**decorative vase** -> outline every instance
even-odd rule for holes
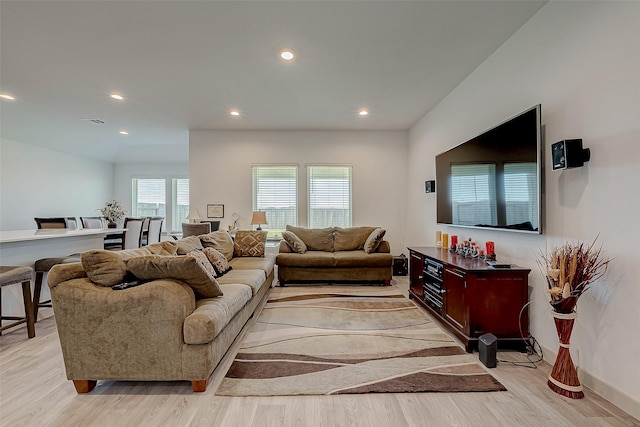
[[[108,222],[107,227],[110,228],[117,228],[117,224],[114,222]]]
[[[578,377],[577,372],[572,360],[570,352],[570,338],[575,320],[577,316],[577,312],[567,313],[559,313],[553,310],[552,311],[559,339],[559,348],[557,356],[551,372],[548,378],[548,385],[552,390],[561,395],[569,398],[578,399],[584,398],[583,389]]]

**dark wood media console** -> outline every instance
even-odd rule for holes
[[[445,327],[457,336],[463,343],[467,352],[471,352],[477,347],[478,337],[486,333],[491,333],[496,336],[500,347],[512,347],[524,349],[525,344],[521,337],[529,337],[529,325],[528,308],[522,309],[528,303],[528,275],[531,270],[515,266],[508,268],[496,268],[489,266],[484,260],[470,259],[436,247],[410,247],[410,274],[409,297],[414,299],[430,313]]]

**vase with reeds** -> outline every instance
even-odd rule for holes
[[[548,386],[557,393],[570,398],[579,399],[585,396],[574,364],[570,352],[570,339],[577,313],[576,308],[579,297],[589,288],[591,284],[606,272],[610,260],[604,257],[601,247],[595,248],[595,241],[588,246],[582,243],[574,244],[568,243],[562,246],[552,248],[550,252],[541,255],[540,265],[545,274],[548,286],[547,291],[550,295],[551,310],[559,340],[559,348],[555,363],[548,378]]]

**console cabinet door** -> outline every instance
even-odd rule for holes
[[[467,293],[467,274],[463,271],[447,266],[444,268],[444,278],[443,282],[444,294],[444,315],[448,321],[463,333],[468,334],[469,319],[468,306],[466,301]]]
[[[423,290],[424,278],[423,274],[424,264],[424,258],[421,254],[411,251],[410,254],[410,290],[413,294],[417,296],[422,300],[423,298]]]

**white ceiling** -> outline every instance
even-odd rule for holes
[[[111,162],[188,162],[188,130],[408,130],[541,8],[543,1],[247,1],[0,1],[0,92],[13,94],[15,101],[0,101],[1,137]],[[286,46],[297,52],[296,62],[284,65],[277,53]],[[124,94],[125,102],[116,102],[107,96],[114,91]],[[104,126],[84,122],[83,118],[104,120]],[[367,118],[356,115],[361,107],[371,111]],[[241,117],[229,116],[230,109],[239,109]],[[122,129],[129,131],[128,137],[117,133]]]

